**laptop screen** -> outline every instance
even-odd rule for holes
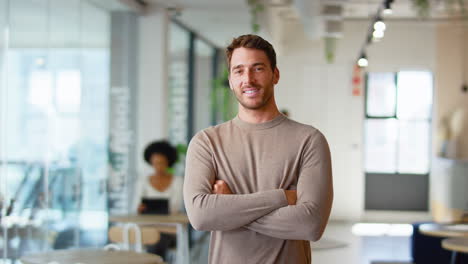
[[[168,215],[169,213],[169,203],[168,199],[158,198],[159,199],[149,198],[143,198],[142,200],[142,204],[144,204],[146,208],[145,209],[142,213],[143,214],[155,214]]]

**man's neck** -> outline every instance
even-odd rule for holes
[[[271,120],[278,116],[280,113],[278,109],[275,104],[273,107],[271,107],[263,109],[257,109],[253,110],[251,109],[247,109],[240,105],[239,107],[239,111],[238,115],[241,120],[248,123],[252,123],[257,124],[266,122]]]

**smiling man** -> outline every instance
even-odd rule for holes
[[[280,74],[276,64],[276,55],[272,45],[257,35],[243,35],[233,40],[226,50],[229,69],[229,80],[230,86],[239,103],[238,115],[232,120],[217,126],[208,128],[196,134],[191,141],[188,149],[184,187],[184,199],[190,221],[195,229],[212,231],[210,244],[209,263],[223,264],[236,263],[254,264],[261,263],[311,263],[311,254],[309,242],[319,240],[325,228],[329,217],[333,198],[332,173],[329,147],[325,138],[321,132],[311,126],[302,124],[289,119],[279,112],[274,97],[274,87],[280,79]]]

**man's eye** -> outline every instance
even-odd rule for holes
[[[236,70],[235,69],[234,74],[240,74],[241,72],[241,70]]]
[[[255,71],[262,71],[263,69],[263,67],[257,67],[256,66]]]

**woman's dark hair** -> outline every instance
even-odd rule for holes
[[[145,148],[144,153],[144,158],[147,163],[151,165],[151,161],[150,160],[152,155],[155,154],[159,154],[163,155],[168,159],[168,163],[169,167],[172,167],[177,160],[178,156],[176,148],[172,146],[169,142],[168,142],[164,140],[162,141],[156,141],[151,143]]]

